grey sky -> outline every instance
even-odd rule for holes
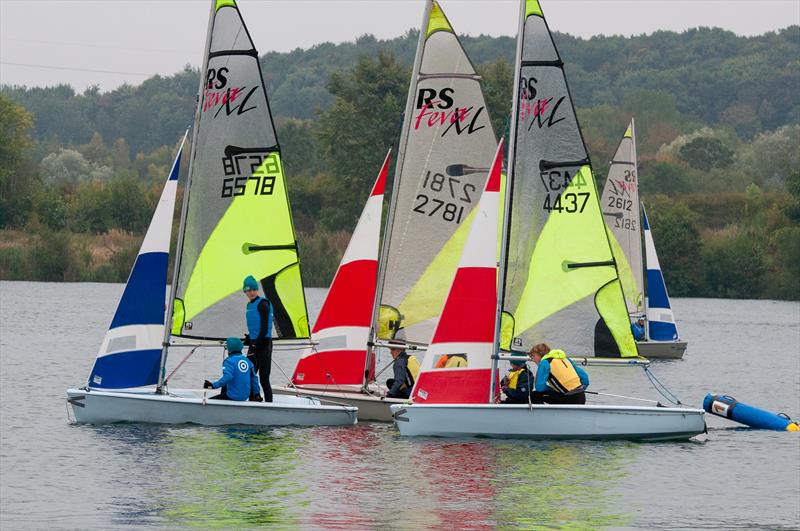
[[[151,74],[172,74],[187,64],[200,64],[210,3],[205,0],[0,0],[0,83],[42,86],[65,82],[80,90],[95,84],[108,91],[125,82],[137,84]],[[660,29],[679,31],[698,26],[717,26],[742,35],[754,35],[800,23],[800,0],[541,0],[551,29],[579,36],[650,33]],[[420,24],[423,0],[273,0],[237,0],[259,52],[285,51],[326,41],[339,42],[354,40],[358,36],[370,32],[378,38],[393,38]],[[458,34],[514,35],[517,31],[518,0],[442,0],[442,6]],[[91,72],[70,69],[97,70]]]

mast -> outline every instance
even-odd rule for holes
[[[188,201],[190,190],[193,163],[196,155],[196,141],[198,129],[195,125],[199,122],[203,96],[203,89],[205,85],[205,78],[204,73],[207,68],[209,50],[216,5],[215,0],[212,0],[209,15],[203,61],[200,73],[200,80],[198,90],[196,111],[194,118],[188,170],[185,186],[176,249],[175,260],[173,264],[173,276],[165,316],[165,331],[163,340],[158,382],[156,392],[162,394],[165,375],[165,368],[172,325],[172,316],[174,309],[174,301],[177,291],[177,283],[184,240],[186,218],[188,209]]]
[[[425,30],[433,4],[433,0],[426,0],[415,56],[414,64],[412,70],[400,139],[398,146],[398,155],[395,165],[395,177],[393,181],[392,192],[386,224],[378,262],[378,273],[375,297],[373,305],[372,318],[369,336],[368,350],[365,362],[363,385],[365,389],[368,383],[368,369],[375,352],[375,341],[377,340],[376,325],[382,297],[384,277],[386,273],[386,260],[389,250],[389,239],[397,206],[398,192],[398,181],[401,175],[404,162],[409,127],[416,88],[418,75],[426,36]]]
[[[511,119],[509,131],[509,144],[504,204],[500,262],[498,266],[498,283],[495,331],[493,344],[489,403],[494,402],[496,373],[498,368],[498,358],[500,350],[500,333],[505,287],[505,279],[507,271],[507,247],[510,234],[511,210],[514,170],[514,162],[516,146],[516,131],[518,112],[520,66],[522,55],[522,46],[524,37],[525,13],[526,0],[520,0],[520,10],[515,67],[514,84],[512,94],[512,100]]]
[[[637,212],[641,214],[643,207],[641,201],[641,194],[639,188],[639,181],[638,152],[636,146],[635,119],[631,116],[630,128],[631,126],[631,135],[634,167],[636,174],[637,198]],[[647,306],[646,302],[647,298],[646,277],[646,258],[644,258],[644,251],[641,252],[643,257],[641,266],[643,299],[642,302],[642,309],[645,315],[644,338],[645,341],[649,340],[649,327],[647,323]],[[643,237],[644,233],[641,229],[641,218],[638,228],[640,237],[637,242],[641,249],[643,241]]]

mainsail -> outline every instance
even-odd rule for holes
[[[491,160],[497,144],[478,75],[438,3],[428,0],[411,79],[396,168],[394,190],[387,225],[377,290],[378,298],[374,319],[375,336],[384,339],[392,337],[398,328],[404,328],[407,342],[424,344],[429,341],[459,260],[472,217],[488,172],[487,162]]]
[[[185,134],[169,175],[111,323],[99,350],[96,361],[89,378],[89,386],[95,388],[129,388],[150,385],[158,382],[165,323],[164,303],[166,298],[168,258],[181,156],[186,138]]]
[[[644,205],[642,203],[642,223],[644,234],[646,263],[647,269],[647,296],[646,300],[647,310],[648,336],[650,340],[659,341],[674,341],[679,339],[678,333],[663,275],[660,266]]]
[[[611,161],[607,179],[602,193],[601,206],[606,223],[611,232],[609,237],[622,284],[629,314],[641,314],[644,309],[644,289],[641,229],[639,209],[638,175],[634,123],[632,119]]]
[[[523,1],[523,17],[518,38],[516,83],[512,119],[507,209],[506,238],[502,308],[512,318],[514,334],[510,348],[526,351],[539,342],[546,342],[577,356],[594,355],[595,328],[608,328],[621,356],[637,356],[615,262],[607,235],[594,178],[564,74],[563,65],[537,0]]]
[[[367,368],[367,346],[374,302],[377,277],[381,217],[385,185],[391,154],[387,154],[378,176],[335,275],[312,331],[312,337],[317,343],[315,347],[306,351],[298,362],[292,377],[292,383],[297,386],[342,390],[357,390],[361,388],[366,373],[367,381],[374,379],[375,358],[370,356],[370,364]]]
[[[177,287],[174,303],[172,334],[176,336],[215,340],[242,333],[244,327],[242,281],[248,275],[255,276],[273,307],[277,340],[307,338],[309,334],[307,313],[301,278],[297,247],[281,157],[256,50],[234,0],[217,0],[212,6],[199,102],[196,117],[184,220],[177,262]]]

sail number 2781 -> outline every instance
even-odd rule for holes
[[[439,216],[445,221],[461,224],[464,213],[464,203],[472,203],[472,195],[476,190],[475,184],[461,182],[458,178],[428,171],[422,183],[422,189],[428,190],[432,193],[421,193],[416,196],[413,211],[430,217]],[[444,200],[434,197],[433,193],[440,194],[445,195]]]

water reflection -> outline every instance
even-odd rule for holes
[[[619,492],[619,484],[628,474],[628,465],[635,461],[640,447],[630,443],[532,442],[496,444],[496,468],[498,492],[495,502],[499,510],[497,515],[498,525],[527,528],[542,527],[572,528],[576,529],[616,527],[629,525],[634,515],[618,511],[623,508],[615,501],[625,493]]]

